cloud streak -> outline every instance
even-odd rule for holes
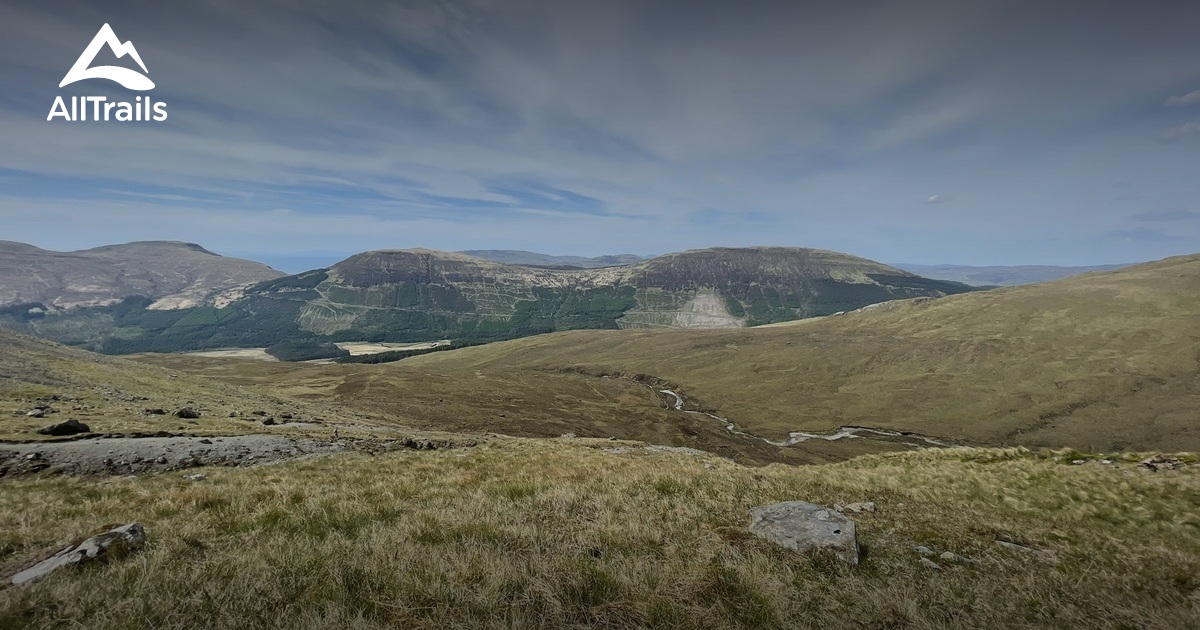
[[[1195,90],[1180,96],[1172,96],[1166,99],[1164,105],[1168,107],[1182,107],[1200,104],[1200,90]]]
[[[347,253],[372,247],[513,248],[592,255],[617,251],[658,252],[720,244],[774,243],[834,248],[882,259],[922,262],[1056,262],[1073,265],[1174,254],[1152,239],[1111,252],[1105,235],[1128,228],[1129,209],[1103,192],[1119,179],[1171,206],[1195,198],[1190,142],[1172,142],[1198,130],[1170,118],[1171,109],[1144,113],[1138,104],[1178,92],[1200,64],[1200,47],[1184,25],[1200,19],[1200,8],[1184,6],[1144,16],[1136,7],[1106,9],[1080,29],[1076,11],[1024,2],[807,3],[463,1],[416,1],[338,6],[316,1],[250,3],[200,0],[193,4],[135,2],[118,12],[83,1],[13,7],[0,29],[0,73],[8,89],[0,95],[0,181],[5,234],[59,249],[145,236],[199,241],[218,251],[330,246]],[[58,80],[104,21],[137,46],[172,113],[167,124],[149,126],[44,123]],[[1026,235],[1076,235],[1085,219],[1092,235],[1067,248],[1038,249]],[[912,210],[953,197],[955,217],[921,217]],[[58,230],[39,230],[32,212],[58,218]],[[896,225],[915,226],[912,239],[897,241]],[[240,230],[205,230],[219,220]]]

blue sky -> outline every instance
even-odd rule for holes
[[[244,2],[199,0],[192,2],[8,2],[0,33],[0,238],[63,250],[136,240],[187,240],[221,253],[259,259],[291,271],[378,248],[525,249],[555,254],[658,253],[718,245],[798,245],[840,250],[888,262],[982,264],[1092,264],[1149,260],[1200,249],[1200,3],[1064,2],[702,2],[608,1]],[[54,96],[92,94],[130,101],[136,94],[103,79],[56,87],[100,26],[107,22],[138,50],[157,86],[150,94],[169,105],[169,121],[149,124],[46,122]]]

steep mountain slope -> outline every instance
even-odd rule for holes
[[[326,347],[329,342],[455,340],[461,343],[488,341],[570,329],[661,327],[691,328],[742,327],[827,314],[898,298],[945,295],[971,290],[967,285],[930,280],[854,256],[800,248],[724,248],[676,253],[627,267],[587,269],[507,265],[456,254],[417,249],[365,252],[323,269],[260,283],[246,290],[245,296],[223,307],[206,307],[155,316],[131,303],[79,314],[72,320],[48,318],[28,326],[38,334],[111,352],[169,351],[227,346],[260,347],[284,342]]]
[[[1130,265],[1063,266],[1030,265],[1008,266],[919,265],[911,264],[896,264],[897,267],[922,276],[936,279],[960,282],[976,286],[1013,286],[1058,280],[1085,273],[1117,270]]]
[[[464,250],[457,253],[469,256],[506,264],[542,266],[567,266],[585,268],[593,268],[632,265],[647,258],[632,254],[607,255],[594,257],[566,256],[556,256],[521,250],[488,250]]]
[[[509,374],[567,370],[584,374],[650,378],[681,393],[691,407],[714,411],[746,431],[777,439],[787,439],[791,431],[824,432],[843,426],[877,427],[975,443],[1068,446],[1087,449],[1200,449],[1200,254],[1055,282],[954,296],[944,299],[895,302],[847,314],[744,330],[680,331],[579,331],[554,334],[408,359],[387,369],[465,377],[497,371]]]
[[[227,300],[236,296],[236,289],[285,275],[258,262],[220,256],[192,243],[160,241],[136,242],[71,252],[55,252],[20,243],[0,240],[0,308],[21,305],[44,310],[112,305],[128,296],[142,296],[155,301],[148,308],[167,309],[196,307],[222,295]]]

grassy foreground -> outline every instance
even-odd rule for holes
[[[826,466],[746,468],[715,456],[674,453],[609,453],[609,440],[510,440],[453,451],[340,456],[246,469],[207,469],[207,480],[192,483],[178,473],[114,479],[47,477],[5,480],[0,495],[0,574],[9,574],[104,523],[142,521],[151,539],[143,553],[104,565],[61,572],[32,587],[0,590],[0,628],[49,627],[126,628],[630,627],[1025,627],[1200,628],[1200,467],[1153,473],[1121,459],[1116,467],[1068,464],[1075,454],[998,450],[927,451],[871,456]],[[866,556],[854,569],[822,555],[794,554],[745,534],[748,508],[794,498],[824,504],[874,500],[877,512],[855,515]],[[914,544],[964,555],[975,565],[944,563],[941,572],[921,566]],[[1053,550],[1057,563],[999,547],[997,538]]]

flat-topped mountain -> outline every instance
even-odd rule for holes
[[[646,259],[646,257],[630,254],[605,255],[594,257],[568,256],[556,256],[521,250],[489,250],[467,250],[456,252],[460,254],[508,264],[556,267],[561,266],[588,268],[623,266],[634,264]]]
[[[285,342],[322,344],[358,341],[401,342],[449,339],[469,343],[518,337],[560,330],[602,328],[738,328],[847,311],[878,302],[915,297],[935,297],[972,290],[967,285],[926,279],[873,261],[834,252],[801,248],[711,248],[671,254],[628,266],[585,269],[504,264],[460,254],[422,249],[372,251],[358,254],[329,267],[260,282],[229,303],[207,305],[165,316],[147,317],[131,304],[94,311],[87,324],[64,325],[62,317],[30,322],[21,330],[110,352],[167,351],[231,346],[262,347]]]
[[[338,335],[348,330],[370,331],[369,335],[411,335],[415,324],[426,327],[425,336],[492,338],[580,328],[680,327],[685,328],[740,327],[833,313],[891,299],[944,295],[969,290],[965,285],[930,280],[868,260],[828,251],[799,248],[717,248],[670,254],[624,267],[572,269],[503,264],[458,254],[417,249],[367,252],[352,257],[327,269],[298,316],[302,328],[316,333]],[[252,290],[251,296],[282,295],[269,283]],[[380,314],[380,308],[406,311],[406,316]]]
[[[192,243],[169,241],[144,241],[69,252],[50,251],[22,243],[0,240],[0,308],[25,304],[44,310],[52,310],[113,305],[128,296],[141,296],[153,300],[150,309],[167,309],[196,307],[220,298],[233,299],[235,290],[285,275],[259,262],[221,256]]]

